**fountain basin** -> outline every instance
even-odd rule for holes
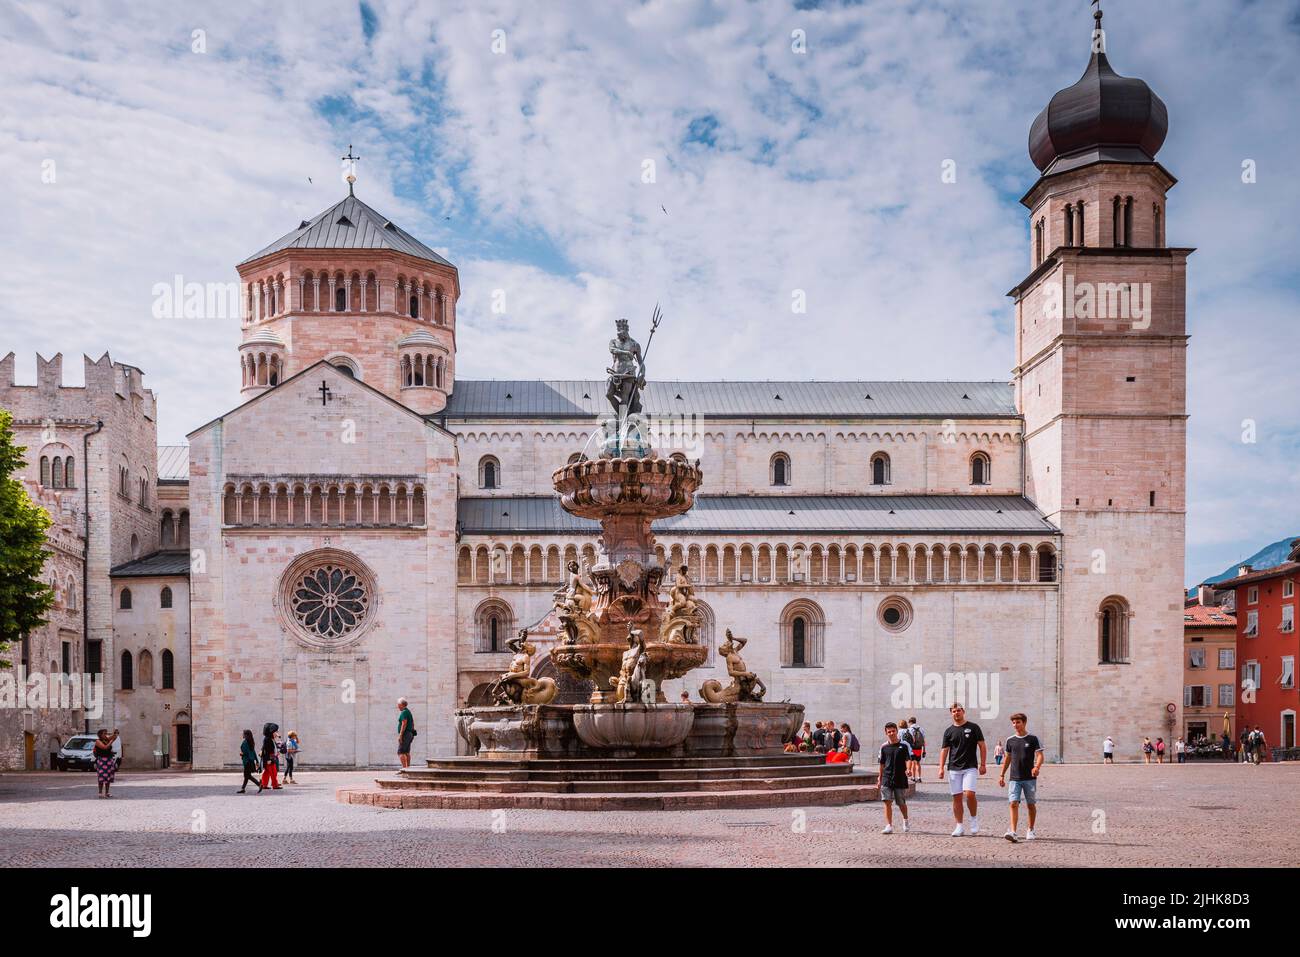
[[[550,659],[559,667],[584,680],[591,680],[596,686],[591,703],[612,703],[613,688],[609,679],[619,674],[623,654],[629,649],[625,640],[617,643],[593,643],[557,644],[550,653]],[[666,679],[680,677],[703,663],[707,656],[707,649],[703,645],[665,642],[650,642],[646,644],[647,674],[661,688]],[[661,702],[665,700],[662,690],[658,690],[656,699]]]
[[[591,748],[635,751],[669,749],[681,744],[690,734],[695,719],[694,706],[689,703],[651,705],[637,703],[621,704],[573,705],[573,726],[581,741]]]

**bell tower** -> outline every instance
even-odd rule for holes
[[[1185,274],[1190,248],[1170,246],[1166,240],[1166,196],[1177,180],[1155,159],[1168,131],[1166,106],[1142,80],[1120,76],[1110,65],[1098,9],[1088,64],[1079,82],[1056,93],[1031,126],[1028,151],[1041,176],[1020,202],[1029,210],[1029,273],[1014,289],[1016,344],[1015,391],[1025,428],[1025,492],[1062,531],[1060,672],[1063,756],[1072,761],[1093,753],[1121,713],[1153,737],[1173,727],[1180,707],[1186,463],[1186,383]]]

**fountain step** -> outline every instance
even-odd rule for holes
[[[480,769],[485,767],[502,770],[535,769],[585,771],[606,769],[631,770],[665,768],[670,769],[705,768],[740,768],[779,765],[836,767],[826,764],[825,755],[811,753],[722,757],[603,758],[536,758],[502,759],[465,756],[447,758],[427,759],[426,764],[429,769]]]
[[[476,810],[521,809],[591,811],[634,810],[687,810],[835,806],[879,800],[879,789],[873,784],[852,783],[828,787],[794,788],[781,790],[677,791],[666,793],[638,793],[618,792],[598,794],[480,792],[462,792],[407,789],[337,789],[336,796],[340,802],[394,809],[453,809]]]
[[[555,780],[549,781],[484,779],[448,780],[408,780],[405,775],[400,779],[377,779],[376,783],[381,790],[395,791],[410,790],[423,791],[525,793],[571,793],[575,794],[676,792],[687,791],[708,792],[750,790],[781,790],[807,788],[842,787],[851,784],[875,785],[877,775],[873,772],[853,775],[809,775],[778,777],[730,778],[707,780],[691,778],[676,778],[641,780]]]
[[[795,777],[812,775],[837,776],[851,773],[854,767],[848,764],[784,765],[762,765],[743,767],[675,768],[670,766],[647,769],[610,766],[591,769],[555,769],[537,766],[503,769],[492,766],[496,762],[480,762],[476,767],[411,769],[402,772],[395,784],[404,781],[524,781],[545,782],[586,781],[643,781],[692,779],[696,780]]]

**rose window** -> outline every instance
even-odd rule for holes
[[[345,566],[331,563],[313,568],[303,574],[293,586],[290,596],[290,608],[299,625],[312,635],[327,640],[336,640],[350,634],[365,621],[370,605],[369,590],[358,574]]]

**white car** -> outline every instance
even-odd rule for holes
[[[57,756],[57,770],[64,771],[72,769],[94,770],[94,761],[93,748],[98,736],[89,734],[82,734],[71,737],[60,749]],[[122,748],[120,736],[113,741],[113,748],[116,760],[116,766],[120,769],[122,761]]]

